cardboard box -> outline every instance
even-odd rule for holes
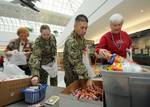
[[[23,94],[21,92],[22,89],[27,87],[31,85],[30,78],[25,78],[23,79],[12,80],[6,81],[1,81],[0,84],[0,107],[3,106],[7,105],[14,102],[21,100],[24,98]]]
[[[85,80],[80,80],[76,81],[70,85],[61,92],[60,97],[59,106],[62,107],[103,107],[103,102],[99,100],[100,101],[93,101],[85,100],[81,99],[83,100],[78,100],[73,96],[72,95],[72,91],[73,93],[76,89],[80,88],[85,87],[85,85],[87,81]],[[102,87],[100,88],[104,88],[102,86],[102,81],[94,81],[96,85]]]

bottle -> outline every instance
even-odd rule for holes
[[[109,59],[108,58],[108,62],[111,66],[114,62],[117,63],[123,63],[125,59],[122,57],[114,53],[114,55],[113,53]]]

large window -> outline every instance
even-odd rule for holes
[[[78,8],[80,7],[84,0],[40,0],[40,2],[36,2],[35,5],[39,8],[49,10],[60,13],[70,15],[72,15],[70,16],[74,15]]]
[[[13,18],[5,17],[0,17],[0,31],[9,32],[16,32],[19,27],[23,27],[23,26],[27,27],[31,29],[33,29],[32,33],[37,34],[41,33],[39,31],[40,27],[42,24],[46,24],[46,23],[37,22],[25,20]],[[49,24],[46,25],[49,25],[50,27],[52,32],[55,30],[59,32],[57,33],[61,33],[64,29],[66,27],[62,26],[55,25]]]

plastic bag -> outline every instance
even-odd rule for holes
[[[25,72],[22,70],[17,66],[16,65],[11,63],[7,61],[4,61],[4,67],[3,72],[7,74],[8,75],[25,75]]]
[[[127,59],[131,61],[133,61],[132,54],[132,48],[128,49],[126,49]]]
[[[12,56],[8,57],[9,62],[16,65],[26,65],[27,64],[26,57],[24,54],[26,53],[24,52],[18,52],[18,50],[13,50],[15,51],[9,51],[6,53],[11,55]]]
[[[111,71],[115,71],[130,72],[142,72],[142,67],[134,62],[132,60],[132,55],[131,54],[133,53],[130,53],[131,57],[130,55],[128,59],[126,57],[126,59],[116,54],[106,53],[106,58],[108,62],[110,65],[106,67],[106,70]]]
[[[123,72],[131,72],[135,73],[138,72],[142,72],[142,67],[139,65],[135,63],[124,62],[123,65]]]
[[[83,53],[83,57],[82,60],[84,64],[85,65],[88,72],[88,76],[91,78],[95,77],[96,76],[92,67],[91,66],[89,59],[88,52],[84,52],[86,53]]]
[[[6,73],[0,72],[0,81],[6,80],[8,77],[8,75],[4,74]]]
[[[42,68],[49,74],[51,78],[53,78],[57,76],[57,70],[58,72],[57,63],[55,61],[54,63],[50,63],[46,65],[42,65]]]

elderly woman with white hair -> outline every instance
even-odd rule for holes
[[[127,57],[126,53],[127,49],[130,49],[132,44],[132,41],[128,34],[124,31],[121,30],[123,23],[124,19],[123,21],[123,16],[117,13],[117,14],[112,15],[109,20],[110,20],[110,25],[111,31],[108,32],[104,34],[100,40],[100,41],[96,48],[96,52],[101,56],[105,56],[104,55],[106,51],[110,51],[111,53],[115,53],[125,58]]]

